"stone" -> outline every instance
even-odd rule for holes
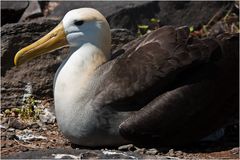
[[[135,33],[137,33],[138,29],[138,25],[143,24],[148,24],[150,19],[156,17],[160,10],[159,9],[158,2],[146,2],[133,7],[126,7],[122,9],[118,12],[114,13],[107,17],[107,19],[109,23],[112,28],[126,28],[130,30]]]
[[[183,25],[194,26],[194,28],[198,28],[207,23],[220,9],[228,4],[234,2],[207,2],[201,1],[203,2],[187,1],[180,2],[172,1],[161,1],[159,2],[153,1],[129,8],[125,8],[107,17],[111,27],[114,28],[126,28],[137,34],[138,29],[138,25],[144,24],[150,26],[151,24],[150,19],[153,18],[160,20],[160,26],[167,25],[174,25],[178,27]]]
[[[112,41],[112,52],[113,50],[112,54],[114,58],[115,56],[115,52],[113,52],[119,49],[125,44],[133,40],[138,37],[134,34],[134,33],[127,29],[121,28],[117,28],[115,29],[111,29]]]
[[[126,144],[128,145],[123,145],[118,147],[118,150],[125,151],[131,151],[135,150],[135,148],[133,144]]]
[[[1,64],[2,62],[1,68],[2,66],[1,71],[2,71],[1,76],[5,76],[4,75],[8,69],[14,66],[13,61],[14,57],[18,50],[32,43],[41,37],[48,32],[57,25],[59,21],[54,20],[42,19],[43,20],[38,20],[36,21],[23,23],[15,24],[8,24],[2,27],[1,30],[2,41],[2,45],[1,52],[2,50],[1,57]]]
[[[45,55],[33,60],[18,67],[14,67],[13,60],[15,55],[18,50],[30,44],[38,39],[48,32],[60,22],[56,20],[42,20],[40,21],[34,21],[16,24],[8,24],[3,26],[1,30],[2,39],[1,58],[1,74],[2,78],[1,85],[5,90],[2,94],[1,98],[2,106],[1,104],[2,109],[12,107],[20,107],[22,104],[23,95],[24,95],[27,84],[31,83],[32,87],[32,92],[33,96],[38,97],[52,97],[53,91],[52,93],[54,75],[58,67],[61,63],[63,59],[67,56],[67,50],[65,49],[60,50],[52,54]],[[61,54],[55,54],[57,53],[63,53]]]
[[[30,133],[26,133],[21,135],[16,135],[16,137],[17,139],[25,142],[28,141],[43,140],[47,140],[47,137],[34,135]]]
[[[1,143],[1,148],[5,148],[6,147],[6,143]]]
[[[146,149],[144,148],[138,148],[133,152],[141,154],[145,154],[146,153]]]
[[[23,13],[28,6],[29,2],[27,1],[2,1],[1,4],[1,26],[2,26],[8,23],[14,23],[18,22]]]
[[[13,143],[15,142],[11,141],[8,140],[6,144],[6,148],[9,147],[13,147],[15,145]],[[12,139],[11,138],[11,140],[12,140]]]
[[[31,123],[31,128],[36,129],[38,129],[40,127],[38,123],[33,123],[32,125]]]
[[[183,152],[179,150],[180,151],[175,151],[175,155],[178,157],[183,157]]]
[[[8,117],[4,117],[3,119],[2,117],[1,124],[4,124],[8,122],[9,118]]]
[[[46,108],[42,111],[44,112],[40,114],[39,117],[40,119],[43,123],[52,124],[56,121],[56,118],[53,113],[52,113]]]
[[[14,132],[16,130],[13,128],[8,128],[7,131],[10,132]]]
[[[28,125],[22,122],[16,118],[11,117],[11,119],[10,117],[8,123],[9,127],[11,127],[15,129],[20,129],[20,130],[24,129],[28,127]]]
[[[158,154],[158,150],[154,148],[150,148],[152,149],[148,149],[146,152],[146,154],[153,155],[154,155]]]
[[[29,19],[33,19],[34,18],[43,16],[43,14],[42,10],[38,1],[30,1],[29,4],[28,8],[27,8],[21,17],[19,21],[22,22],[20,21],[25,21]]]
[[[10,140],[14,140],[16,138],[16,134],[13,132],[8,132],[10,133],[6,134],[6,139]]]
[[[54,4],[55,7],[50,9],[49,13],[49,17],[57,17],[61,18],[69,11],[73,9],[87,7],[94,8],[98,10],[106,17],[107,17],[119,11],[124,8],[129,8],[136,7],[140,5],[147,3],[145,2],[137,2],[131,1],[127,2],[121,1],[117,1],[113,2],[109,1],[71,1],[71,3],[70,3],[67,1],[57,1],[59,2],[55,3]],[[50,3],[49,3],[50,5],[52,4]]]
[[[170,156],[174,156],[175,154],[174,153],[174,149],[170,149],[167,154]]]

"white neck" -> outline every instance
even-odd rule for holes
[[[81,100],[82,105],[83,103],[87,101],[89,96],[88,94],[92,92],[87,91],[91,88],[87,85],[91,80],[92,76],[94,73],[95,69],[108,60],[100,49],[90,43],[87,43],[83,45],[78,49],[69,57],[67,61],[60,66],[58,73],[55,78],[54,95],[54,96],[58,103],[64,103],[64,105],[70,105],[70,103],[74,103]],[[78,98],[79,99],[74,99],[74,98]],[[73,47],[72,50],[74,50]]]

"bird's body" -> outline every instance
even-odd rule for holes
[[[114,145],[125,143],[127,142],[119,135],[118,128],[121,122],[129,116],[129,113],[120,113],[116,111],[110,107],[106,106],[99,106],[99,104],[93,103],[95,93],[97,88],[101,83],[100,74],[95,70],[107,60],[102,58],[98,52],[98,49],[94,46],[90,44],[85,45],[87,46],[83,46],[78,50],[74,52],[81,52],[84,54],[79,54],[73,53],[66,62],[64,62],[56,76],[54,88],[55,110],[58,121],[59,126],[64,135],[70,139],[70,140],[79,144],[83,143],[88,146],[105,145]],[[76,82],[79,84],[76,87]],[[86,63],[86,58],[88,60]]]
[[[100,146],[124,144],[128,142],[141,143],[156,143],[160,145],[181,145],[196,141],[206,136],[225,123],[228,118],[236,111],[236,107],[229,106],[225,108],[229,100],[235,103],[236,99],[238,82],[238,69],[237,52],[225,54],[221,46],[224,40],[211,38],[201,40],[197,38],[190,38],[188,27],[175,28],[171,26],[166,26],[156,30],[129,43],[119,51],[123,53],[112,59],[110,54],[111,40],[110,28],[105,18],[97,10],[86,8],[70,11],[56,28],[40,40],[18,52],[15,58],[15,63],[20,64],[36,54],[39,55],[68,44],[70,48],[70,55],[62,64],[57,71],[54,82],[54,94],[55,108],[58,125],[65,136],[73,143],[86,146]],[[46,44],[51,44],[44,48],[42,46],[42,41]],[[220,92],[222,87],[225,92]]]

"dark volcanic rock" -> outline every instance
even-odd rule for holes
[[[233,2],[207,2],[201,1],[203,2],[186,1],[180,2],[172,1],[170,2],[164,1],[160,2],[149,2],[135,7],[129,8],[125,8],[118,12],[111,15],[107,17],[111,27],[126,28],[136,33],[137,31],[137,25],[141,24],[145,24],[150,25],[150,18],[156,18],[160,20],[160,25],[171,25],[180,26],[184,25],[193,26],[196,28],[207,23],[216,13],[227,5]]]
[[[196,28],[200,26],[200,25],[207,24],[210,19],[219,11],[225,7],[232,2],[222,1],[224,2],[212,1],[203,1],[199,2],[193,1],[172,2],[168,1],[170,2],[159,2],[159,5],[160,11],[158,15],[162,25],[171,25],[180,26],[184,25],[193,26]]]
[[[148,2],[138,6],[129,8],[125,8],[118,12],[111,15],[107,17],[107,19],[109,23],[112,28],[126,28],[136,33],[137,31],[137,26],[140,24],[148,24],[150,19],[156,17],[156,16],[160,11],[158,4],[160,2],[156,2]]]
[[[26,8],[28,7],[29,2],[27,1],[2,1],[1,4],[1,26],[7,23],[14,23],[18,22]]]
[[[57,7],[52,10],[49,14],[49,16],[57,17],[61,18],[69,11],[73,9],[81,8],[86,7],[94,8],[100,11],[103,15],[107,17],[119,11],[124,8],[129,8],[134,7],[147,3],[147,2],[126,1],[117,1],[113,2],[109,1],[71,1],[61,1],[57,2],[53,2],[56,3]]]
[[[57,25],[60,21],[52,20],[41,20],[43,21],[30,22],[28,23],[10,24],[3,26],[1,31],[2,37],[2,45],[1,52],[2,50],[1,60],[2,66],[1,70],[2,78],[1,85],[2,97],[1,95],[2,108],[9,108],[14,107],[21,105],[23,95],[25,91],[27,84],[32,85],[32,92],[34,96],[41,97],[52,97],[52,84],[55,72],[60,64],[67,54],[67,50],[63,49],[55,52],[51,54],[44,55],[20,66],[16,68],[13,63],[14,56],[18,50],[30,44],[38,39],[48,32]],[[55,54],[57,53],[63,53],[61,54]]]
[[[227,10],[226,8],[230,6],[233,2],[219,2],[215,1],[209,2],[196,2],[192,1],[174,2],[170,2],[165,1],[159,2],[154,1],[152,2],[129,2],[93,2],[95,1],[87,2],[72,2],[66,1],[64,2],[54,2],[57,6],[50,12],[49,17],[55,17],[62,18],[67,12],[73,9],[84,7],[91,7],[96,9],[100,11],[107,19],[109,23],[111,28],[126,28],[130,30],[135,33],[137,32],[138,28],[137,26],[141,24],[151,25],[150,18],[156,18],[160,20],[160,25],[171,25],[180,26],[184,25],[193,26],[196,28],[208,23],[209,20],[218,12],[223,10]]]
[[[112,41],[112,51],[119,49],[125,44],[135,39],[136,38],[137,38],[135,34],[134,34],[130,31],[127,29],[111,29]]]
[[[1,35],[2,39],[1,44],[2,42],[1,49],[1,76],[3,76],[7,70],[13,66],[14,66],[13,59],[18,50],[35,41],[48,32],[53,28],[60,22],[56,20],[51,20],[45,19],[47,20],[39,20],[35,22],[28,23],[10,24],[4,25],[1,30]]]

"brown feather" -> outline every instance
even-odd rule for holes
[[[189,38],[189,29],[186,27],[176,28],[169,26],[161,28],[127,44],[121,50],[121,54],[109,62],[104,64],[97,69],[93,78],[101,85],[96,85],[94,97],[91,102],[91,105],[96,106],[100,109],[106,106],[110,106],[113,110],[128,111],[137,111],[122,123],[119,129],[120,133],[127,139],[136,143],[145,142],[155,142],[162,145],[181,144],[192,142],[208,134],[221,125],[234,110],[233,108],[229,108],[229,112],[225,113],[225,105],[230,98],[235,100],[236,88],[236,67],[238,63],[236,59],[236,51],[229,55],[223,52],[220,39],[209,38],[201,40],[196,38]],[[214,117],[219,118],[215,125]],[[234,73],[229,73],[230,69]],[[222,90],[226,90],[223,95]]]

